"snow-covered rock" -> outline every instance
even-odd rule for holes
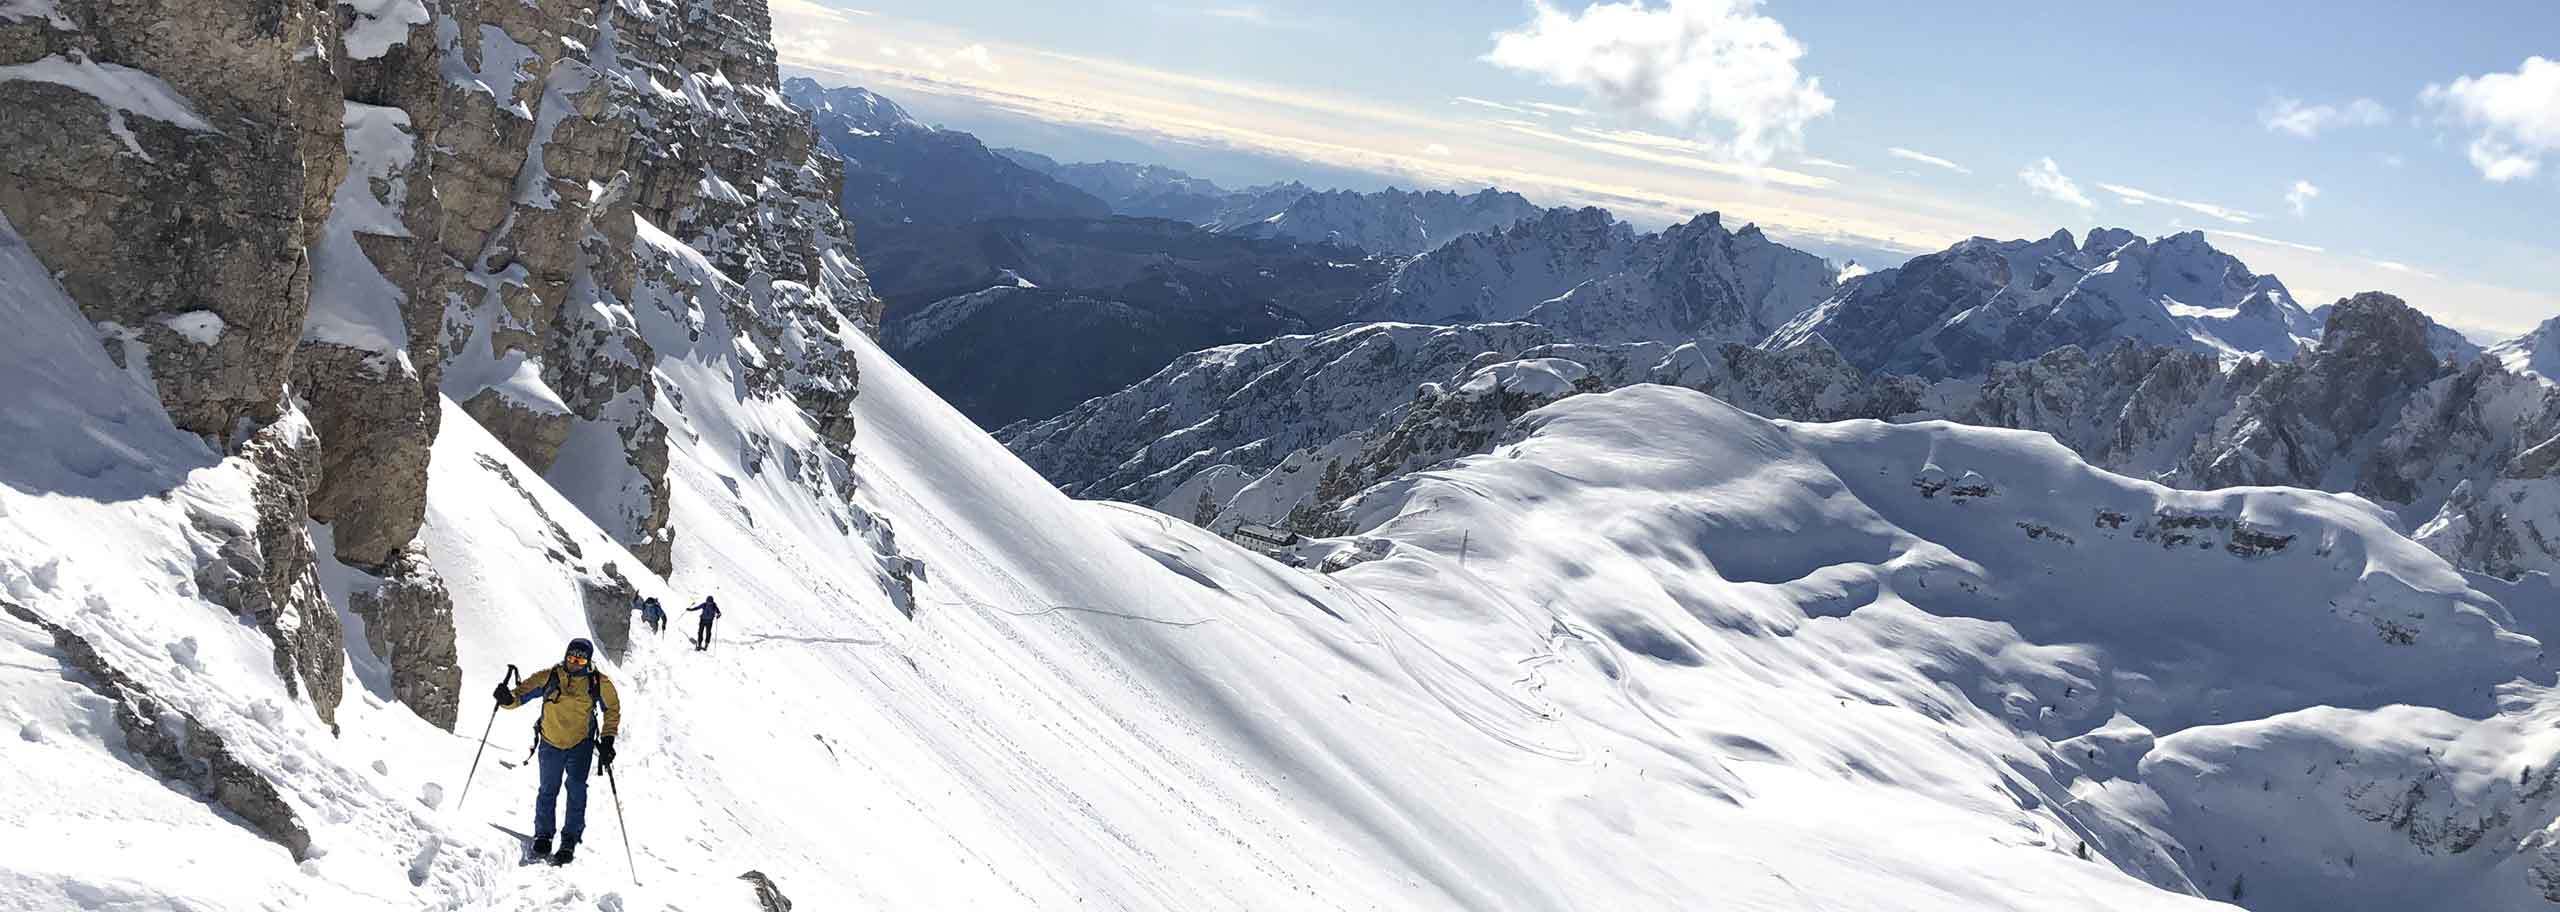
[[[1753,226],[1729,232],[1714,213],[1641,237],[1600,209],[1577,210],[1557,209],[1506,230],[1465,236],[1403,265],[1389,280],[1351,305],[1355,316],[1371,319],[1442,323],[1518,320],[1546,325],[1568,338],[1599,342],[1757,341],[1832,293],[1836,270],[1821,258],[1771,242]]]
[[[2560,317],[2554,317],[2521,336],[2497,343],[2486,350],[2487,356],[2498,359],[2511,372],[2536,376],[2551,382],[2560,382]]]
[[[1408,256],[1435,249],[1460,236],[1485,231],[1501,231],[1521,221],[1540,216],[1544,210],[1519,195],[1491,188],[1464,195],[1447,191],[1409,191],[1393,188],[1369,193],[1340,190],[1305,193],[1276,213],[1248,222],[1249,212],[1223,212],[1218,218],[1220,231],[1245,236],[1279,238],[1308,243],[1330,243],[1378,254]]]
[[[1850,281],[1837,295],[1793,320],[1774,340],[1782,345],[1820,334],[1863,370],[1910,374],[1935,379],[1980,375],[1996,362],[2028,360],[2067,344],[2094,350],[2119,341],[2174,347],[2224,357],[2253,354],[2288,360],[2319,334],[2319,324],[2274,277],[2256,274],[2235,258],[2212,247],[2197,231],[2147,241],[2119,229],[2092,229],[2083,247],[2065,230],[2040,241],[1974,239]]]
[[[1279,214],[1300,198],[1316,191],[1302,183],[1290,181],[1232,190],[1167,166],[1116,161],[1061,163],[1043,154],[1019,149],[997,149],[997,153],[1106,201],[1114,214],[1176,220],[1213,228],[1254,225]]]

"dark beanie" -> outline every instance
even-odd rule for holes
[[[567,647],[566,653],[592,659],[594,650],[593,645],[587,638],[577,638],[570,641]]]

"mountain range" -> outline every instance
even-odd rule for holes
[[[1889,278],[1840,275],[1718,216],[1647,234],[1571,209],[1402,256],[1129,216],[1024,217],[967,176],[998,155],[947,136],[917,142],[959,164],[903,163],[873,203],[990,201],[997,215],[843,211],[848,164],[783,90],[766,3],[46,1],[0,7],[0,482],[0,758],[9,772],[0,907],[44,909],[1316,909],[2512,910],[2560,903],[2560,620],[2548,559],[2560,416],[2548,376],[2553,328],[2450,359],[2430,319],[2389,294],[2354,294],[2305,322],[2276,283],[2189,239],[1967,243]],[[991,437],[918,374],[1053,346],[1092,357],[1242,314],[1284,324],[1297,295],[1354,324],[1188,351],[1134,384]],[[481,695],[553,662],[578,637],[613,682],[619,759],[600,772],[577,861],[529,865],[528,714]],[[705,650],[631,623],[638,598],[726,608]],[[1061,362],[989,363],[987,389],[1062,383]],[[1473,322],[1374,322],[1358,300]],[[1242,543],[1223,534],[1253,516],[1304,532]],[[845,125],[895,109],[843,95]],[[931,296],[883,304],[874,278]]]

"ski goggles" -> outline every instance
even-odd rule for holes
[[[573,668],[582,668],[589,665],[590,661],[587,657],[574,654],[565,655],[564,663]]]

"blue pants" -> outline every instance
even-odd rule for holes
[[[538,766],[539,784],[534,826],[536,839],[548,839],[555,831],[555,807],[563,782],[567,787],[567,826],[558,830],[566,843],[581,842],[584,827],[589,769],[595,741],[590,738],[573,748],[561,749],[542,741],[538,750]]]

